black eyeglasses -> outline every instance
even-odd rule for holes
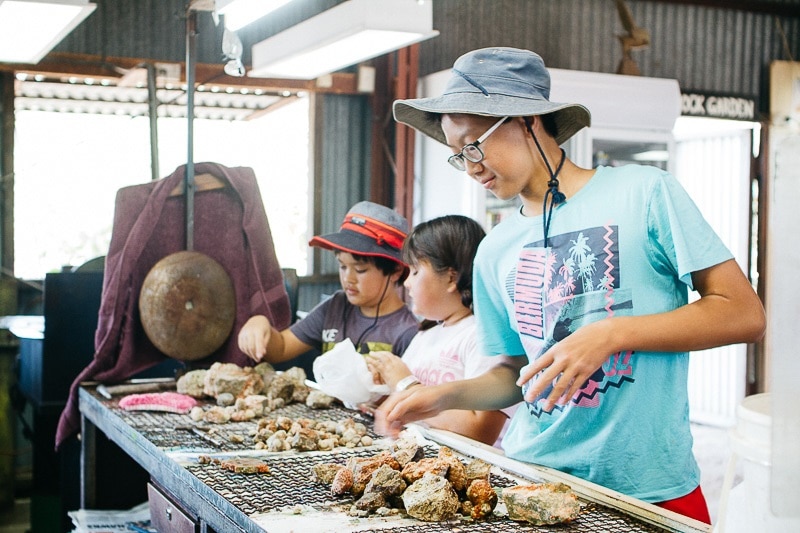
[[[475,163],[479,163],[484,159],[485,155],[479,146],[483,142],[501,125],[510,117],[503,117],[475,141],[464,146],[459,153],[453,155],[448,158],[448,163],[459,171],[466,171],[466,160]]]

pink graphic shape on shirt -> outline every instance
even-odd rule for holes
[[[539,248],[523,249],[520,255],[516,274],[515,295],[515,312],[520,334],[530,336],[537,339],[544,339],[543,289],[546,283],[546,250]]]
[[[613,296],[614,292],[614,266],[611,260],[612,253],[610,248],[615,244],[611,237],[613,234],[613,229],[607,225],[605,226],[606,232],[603,237],[606,242],[606,246],[602,249],[605,253],[604,262],[607,268],[604,273],[605,275],[605,280],[604,285],[606,289],[606,308],[609,317],[614,315],[613,307],[614,300]]]

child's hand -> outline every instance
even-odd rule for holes
[[[590,376],[608,360],[610,319],[605,319],[581,327],[572,334],[558,342],[535,360],[521,369],[517,385],[522,386],[529,382],[529,387],[524,394],[525,401],[534,402],[552,384],[552,390],[543,404],[543,409],[550,412],[556,404],[565,405],[579,390]]]
[[[407,390],[390,394],[378,407],[374,412],[375,430],[377,434],[389,437],[396,438],[406,424],[430,418],[440,413],[445,409],[442,404],[444,396],[440,390],[442,386],[417,386]]]
[[[266,349],[273,329],[268,319],[262,315],[257,315],[250,318],[241,329],[238,336],[238,345],[241,351],[257,362],[260,362],[266,354]]]
[[[368,367],[372,373],[375,383],[385,383],[394,391],[398,382],[405,377],[411,375],[411,372],[406,365],[402,362],[401,358],[387,351],[374,351],[365,356]]]

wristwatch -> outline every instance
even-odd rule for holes
[[[412,386],[420,383],[420,381],[412,374],[405,377],[398,381],[395,387],[395,391],[404,391]]]

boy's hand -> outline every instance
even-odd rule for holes
[[[262,315],[257,315],[250,318],[241,329],[238,336],[238,345],[241,351],[256,362],[260,362],[265,356],[267,347],[272,333],[272,326],[268,319]]]
[[[558,342],[534,361],[521,369],[516,385],[521,386],[529,382],[530,387],[525,391],[524,400],[532,403],[552,384],[552,390],[542,406],[545,411],[551,411],[556,404],[565,405],[587,381],[591,375],[607,361],[610,355],[607,329],[612,322],[607,319],[583,326],[567,337]]]

